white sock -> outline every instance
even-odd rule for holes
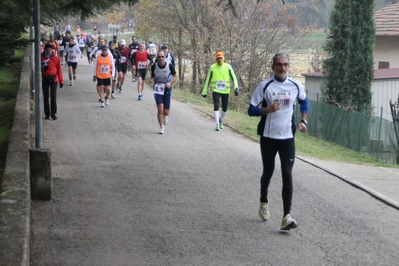
[[[220,117],[220,121],[224,121],[223,120],[226,114],[226,112],[222,111]]]
[[[214,118],[217,125],[219,125],[219,111],[214,111]]]

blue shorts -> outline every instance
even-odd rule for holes
[[[165,89],[164,95],[154,94],[154,98],[156,103],[156,105],[163,104],[165,109],[169,110],[170,108],[171,102],[172,90],[170,89]]]

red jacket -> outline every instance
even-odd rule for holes
[[[56,75],[54,82],[58,82],[61,84],[65,83],[64,82],[62,72],[62,70],[59,58],[53,54],[48,58],[45,56],[44,51],[41,55],[41,59],[42,73],[42,82],[44,81],[44,77],[43,76],[52,75]],[[48,66],[44,68],[48,68],[46,70],[42,67],[44,66]]]

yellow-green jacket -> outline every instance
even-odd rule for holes
[[[238,84],[236,76],[232,67],[228,63],[224,63],[220,66],[216,63],[211,65],[206,78],[203,90],[201,94],[205,96],[207,93],[209,86],[210,86],[213,92],[224,94],[229,94],[231,86],[231,80],[233,80],[234,85],[234,89],[238,88]]]

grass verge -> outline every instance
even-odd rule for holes
[[[363,164],[376,166],[393,167],[397,167],[399,166],[386,164],[380,161],[375,158],[362,153],[357,152],[339,145],[319,139],[298,131],[295,137],[296,139],[296,154],[327,160],[358,164]],[[259,117],[250,117],[245,113],[229,110],[224,123],[248,137],[254,141],[259,142],[259,137],[256,133],[256,128],[259,121]],[[213,117],[213,105],[210,100],[205,100],[199,95],[195,95],[184,89],[175,89],[173,92],[173,97],[182,102],[189,104],[194,108]]]
[[[8,145],[9,140],[13,123],[16,98],[19,86],[19,81],[22,64],[22,60],[24,56],[24,51],[16,51],[14,56],[9,60],[11,61],[0,68],[0,137],[0,189],[1,187],[2,181],[6,160]]]

